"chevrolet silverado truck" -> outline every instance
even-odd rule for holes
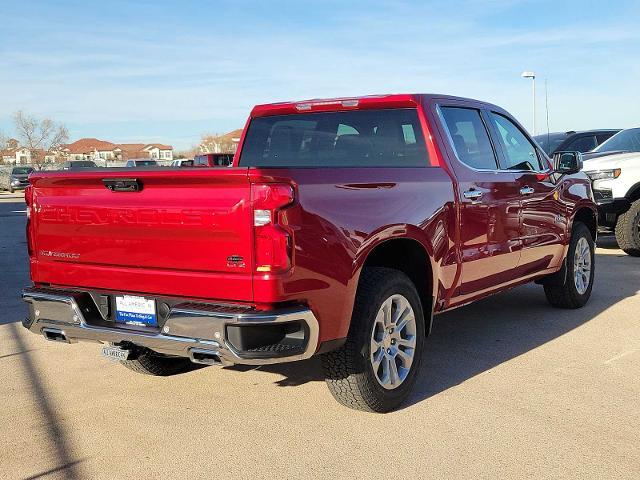
[[[599,226],[604,229],[615,232],[615,236],[620,248],[631,256],[640,256],[640,128],[630,128],[622,131],[615,135],[585,156],[584,167],[585,173],[592,179],[592,185],[599,212]]]
[[[479,101],[438,95],[397,94],[258,105],[252,111],[231,167],[187,169],[152,168],[33,173],[26,194],[28,217],[27,232],[32,286],[22,292],[30,310],[23,326],[51,341],[72,343],[82,339],[103,343],[103,354],[142,374],[168,375],[186,370],[194,363],[213,365],[259,365],[302,360],[319,354],[331,394],[345,406],[382,413],[397,408],[408,397],[416,380],[434,315],[533,280],[541,284],[552,306],[578,309],[590,298],[594,277],[594,244],[597,228],[597,209],[578,154],[564,153],[551,161],[513,117],[500,107]]]

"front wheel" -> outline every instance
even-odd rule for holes
[[[590,298],[595,272],[595,246],[590,230],[582,223],[576,223],[574,227],[566,259],[566,274],[563,281],[544,284],[544,288],[547,299],[551,305],[558,308],[575,309],[584,306]]]
[[[361,276],[347,341],[341,349],[322,355],[322,361],[326,382],[334,398],[344,405],[354,409],[375,412],[387,412],[396,408],[408,397],[415,382],[420,365],[425,338],[424,316],[419,296],[413,283],[404,273],[391,268],[364,268]]]
[[[640,256],[640,200],[636,200],[631,206],[629,210],[618,217],[615,229],[615,234],[619,247],[626,253],[631,256]]]

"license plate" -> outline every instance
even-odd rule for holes
[[[104,346],[102,349],[101,354],[105,357],[112,360],[121,361],[127,360],[129,355],[129,350],[122,349],[118,347],[112,346]]]
[[[116,322],[141,326],[157,326],[156,307],[155,300],[137,296],[126,295],[122,296],[116,296]]]

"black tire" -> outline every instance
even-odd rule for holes
[[[13,186],[9,186],[9,193],[14,193],[15,190],[14,190]]]
[[[125,367],[137,373],[156,376],[169,376],[189,371],[198,367],[186,358],[162,356],[148,349],[144,349],[138,353],[135,359],[119,361]]]
[[[590,231],[587,226],[582,223],[576,223],[573,228],[572,235],[566,259],[566,273],[560,281],[556,281],[544,284],[544,289],[547,299],[551,305],[558,308],[571,309],[579,308],[585,305],[590,297],[593,286],[595,273],[595,245]],[[585,238],[589,246],[591,262],[590,265],[590,276],[589,283],[584,293],[580,293],[577,288],[574,278],[574,271],[575,253],[577,245],[581,238]]]
[[[425,325],[421,302],[415,286],[405,274],[395,269],[372,267],[363,269],[358,288],[351,323],[346,343],[339,349],[322,355],[322,362],[326,383],[334,398],[343,405],[359,410],[383,413],[396,409],[409,395],[416,380],[416,375],[420,368],[425,339]],[[371,338],[376,316],[382,304],[393,295],[403,295],[413,309],[416,322],[415,347],[413,362],[405,379],[394,389],[385,389],[377,380],[370,360]]]
[[[618,217],[615,229],[615,234],[618,245],[628,255],[636,257],[640,256],[640,200],[637,200],[631,204],[630,209],[626,212]]]

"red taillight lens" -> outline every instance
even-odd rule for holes
[[[31,223],[32,205],[33,197],[33,193],[32,186],[28,185],[25,189],[24,195],[25,193],[26,213],[27,220],[26,223],[26,235],[28,252],[29,256],[33,256],[33,243]]]
[[[259,272],[283,272],[291,268],[293,243],[292,233],[287,224],[286,216],[282,210],[294,202],[294,192],[292,186],[285,184],[253,184],[251,189],[253,210],[255,261],[255,269]]]

